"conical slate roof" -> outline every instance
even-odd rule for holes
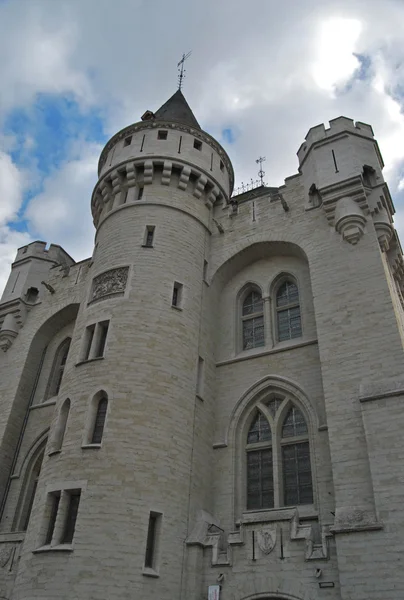
[[[180,89],[178,89],[171,98],[164,103],[155,113],[155,118],[158,120],[168,120],[182,123],[197,129],[201,129],[193,113]]]

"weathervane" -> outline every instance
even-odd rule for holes
[[[184,77],[185,79],[185,74],[184,63],[190,56],[192,52],[193,51],[189,51],[187,54],[183,53],[182,58],[178,63],[177,65],[179,73],[178,78],[178,89],[181,90],[183,81]]]
[[[265,185],[263,179],[265,175],[265,170],[264,172],[262,168],[262,164],[265,160],[266,162],[266,157],[261,157],[260,155],[259,159],[256,159],[256,163],[260,165],[260,171],[259,169],[258,174],[259,176],[261,181],[261,185]]]

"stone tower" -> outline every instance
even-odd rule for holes
[[[145,111],[142,120],[114,135],[101,153],[98,180],[90,202],[96,233],[93,256],[76,264],[59,246],[35,242],[19,250],[0,304],[0,595],[8,600],[155,600],[403,600],[404,580],[399,564],[404,530],[403,412],[404,266],[399,240],[393,224],[394,207],[382,173],[383,163],[371,126],[342,117],[310,129],[298,152],[299,169],[278,188],[256,185],[232,196],[234,174],[227,153],[199,125],[180,89],[157,112]]]

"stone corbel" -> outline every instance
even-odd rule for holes
[[[291,520],[290,537],[291,540],[305,540],[306,544],[305,553],[305,560],[326,560],[329,558],[328,545],[328,538],[332,535],[328,526],[323,526],[321,530],[321,542],[317,544],[314,540],[314,532],[311,524],[300,524],[298,511],[297,510]]]
[[[0,332],[0,347],[5,353],[11,347],[14,341],[18,334],[18,327],[14,317],[11,313],[10,313],[5,316]]]
[[[335,230],[342,235],[343,239],[353,245],[357,244],[363,235],[366,222],[366,218],[361,208],[351,197],[347,196],[339,199],[336,204],[335,209]]]
[[[372,216],[380,247],[383,252],[387,252],[394,234],[394,229],[386,209],[379,200],[376,207],[372,212]]]
[[[152,184],[153,180],[154,170],[153,161],[151,160],[146,160],[144,163],[144,184],[147,185]]]
[[[167,185],[167,187],[170,183],[172,171],[172,162],[167,160],[164,163],[161,181],[162,185]]]

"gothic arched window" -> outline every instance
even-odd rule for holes
[[[25,475],[22,488],[20,494],[20,498],[18,503],[16,516],[12,527],[13,531],[25,531],[27,530],[34,501],[43,460],[46,442],[46,439],[36,450],[28,464]]]
[[[66,338],[60,345],[56,351],[55,356],[47,389],[46,398],[51,398],[57,395],[59,392],[63,376],[66,363],[71,341],[71,338]]]
[[[248,429],[245,449],[246,453],[246,500],[247,510],[254,510],[275,508],[283,506],[293,506],[313,503],[313,497],[309,437],[307,423],[301,409],[285,397],[272,396],[268,401],[260,401],[254,410],[253,416]]]
[[[292,280],[288,279],[278,287],[276,294],[276,310],[277,332],[277,337],[278,341],[284,341],[302,336],[301,317],[299,295],[298,287]]]
[[[246,350],[257,347],[264,346],[265,342],[264,327],[263,301],[261,292],[256,289],[252,289],[244,298],[242,305],[242,313],[241,317],[242,323],[242,349]]]
[[[102,440],[105,423],[108,404],[108,400],[106,396],[103,396],[99,399],[95,415],[93,430],[90,444],[100,444]]]

